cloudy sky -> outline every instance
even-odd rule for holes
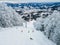
[[[1,1],[9,1],[12,2],[10,1],[21,2],[60,2],[60,0],[0,0]]]

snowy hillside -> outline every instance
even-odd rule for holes
[[[56,45],[60,45],[60,12],[59,12],[55,10],[52,15],[47,16],[49,17],[43,18],[43,16],[40,17],[42,18],[38,18],[34,24],[35,26],[34,27],[38,30],[42,31],[48,38],[49,39],[55,42],[56,43],[58,44]]]
[[[50,3],[19,3],[21,4],[17,3],[11,3],[5,2],[7,3],[3,2],[0,2],[0,45],[60,45],[60,30],[59,32],[60,28],[60,2]]]
[[[31,24],[26,26],[28,27],[26,28],[22,27],[18,27],[8,28],[2,28],[0,34],[0,45],[57,45],[55,44],[51,41],[46,38],[43,34],[43,33],[34,29],[35,28],[33,26],[30,26],[34,24],[32,22],[34,21],[30,22],[32,21],[28,22],[28,24]],[[34,28],[30,28],[32,27],[33,27]]]

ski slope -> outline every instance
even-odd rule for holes
[[[54,45],[56,44],[46,38],[43,34],[43,33],[34,29],[33,25],[33,21],[31,21],[27,23],[27,27],[15,27],[9,28],[11,27],[7,28],[1,28],[0,31],[0,45]]]

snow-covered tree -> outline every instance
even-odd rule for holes
[[[60,45],[59,41],[60,43],[60,13],[59,12],[55,10],[52,15],[48,15],[48,16],[49,17],[43,18],[42,17],[36,20],[35,24],[34,24],[36,29],[39,30],[41,30],[43,28],[45,30],[42,30],[47,37],[53,41],[58,45]],[[44,26],[45,27],[42,27],[42,23]]]
[[[1,4],[3,3],[0,3],[0,27],[7,27],[18,26],[22,26],[23,24],[23,19],[22,21],[21,16],[16,13],[15,10],[10,7],[8,7],[5,3]]]

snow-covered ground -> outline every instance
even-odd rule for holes
[[[27,27],[15,27],[9,28],[11,27],[7,28],[1,28],[0,31],[0,45],[54,45],[56,44],[46,38],[43,34],[42,32],[35,30],[33,25],[33,21],[31,21],[27,23]]]
[[[60,28],[60,14],[59,10],[54,10],[53,12],[51,8],[51,10],[43,9],[35,9],[34,7],[34,10],[31,6],[31,9],[30,9],[25,6],[24,7],[23,9],[19,7],[17,8],[17,7],[15,8],[20,10],[21,11],[18,11],[12,8],[13,7],[7,7],[9,6],[5,5],[5,3],[0,3],[0,45],[57,45],[55,44],[60,45],[60,35],[59,37],[60,33],[60,30],[59,32]],[[44,30],[42,32],[37,30]],[[50,40],[48,38],[52,39],[53,41],[53,42]],[[43,33],[44,31],[44,35]],[[20,13],[17,13],[18,12]],[[33,21],[30,21],[31,20]],[[51,32],[53,33],[50,33]],[[45,36],[46,35],[48,36]],[[56,43],[53,43],[54,42]]]

